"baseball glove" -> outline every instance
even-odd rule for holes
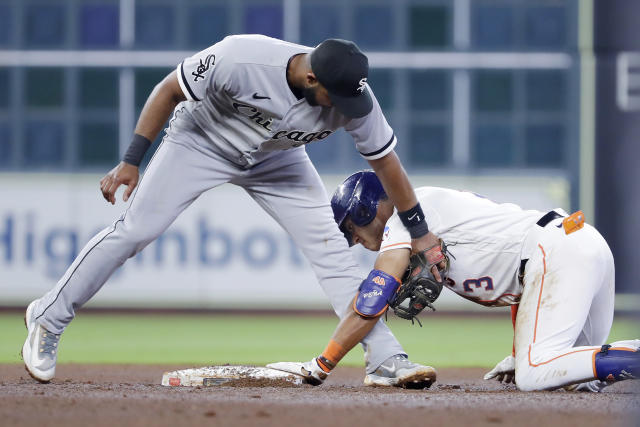
[[[432,304],[438,297],[443,287],[443,283],[446,279],[449,268],[449,255],[445,244],[441,239],[439,244],[411,256],[408,269],[396,294],[389,304],[397,316],[414,322],[414,319],[422,326],[417,316],[424,308],[428,307],[435,311]],[[432,266],[442,266],[444,263],[444,268],[437,267],[442,281],[438,282],[432,272]]]

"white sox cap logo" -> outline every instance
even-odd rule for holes
[[[367,82],[367,77],[360,79],[359,84],[359,88],[358,86],[357,91],[361,93],[364,91],[366,82]]]

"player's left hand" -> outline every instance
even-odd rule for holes
[[[489,372],[484,376],[484,380],[488,380],[495,379],[500,382],[509,383],[515,383],[515,358],[511,355],[509,355],[495,366],[494,369]]]
[[[424,251],[430,248],[436,248],[440,246],[440,239],[431,232],[430,232],[423,236],[417,239],[412,239],[412,254]],[[443,279],[439,271],[446,269],[446,260],[444,255],[441,250],[429,251],[432,252],[434,257],[440,257],[441,261],[434,265],[431,270],[434,277],[438,282],[442,282]],[[432,260],[428,260],[430,265]]]
[[[320,385],[327,377],[329,373],[324,371],[318,364],[317,359],[315,358],[310,361],[302,363],[300,362],[279,362],[267,364],[266,367],[298,375],[304,378],[306,382],[312,385]]]

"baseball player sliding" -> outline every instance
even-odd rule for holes
[[[411,240],[380,181],[372,171],[352,174],[336,191],[331,201],[335,218],[350,245],[360,244],[379,253],[373,270],[362,283],[353,301],[351,312],[343,318],[322,354],[306,363],[278,362],[267,366],[302,375],[314,384],[320,384],[345,354],[366,335],[390,305],[399,316],[411,319],[437,298],[443,286],[433,278],[428,267],[434,265],[431,254],[444,248],[447,266],[441,272],[446,287],[463,297],[486,306],[511,306],[514,329],[513,353],[497,365],[484,379],[514,381],[520,390],[542,390],[562,387],[598,391],[612,382],[639,377],[640,371],[640,340],[620,341],[605,345],[613,319],[614,297],[614,264],[611,252],[603,237],[591,226],[585,223],[581,212],[569,216],[560,209],[545,213],[533,210],[524,210],[513,204],[499,204],[472,193],[433,187],[417,188],[416,193],[430,227],[443,241],[424,253],[411,255]],[[380,381],[392,367],[385,363],[366,377],[365,382]],[[419,380],[428,385],[435,379],[435,372],[424,369],[422,378],[413,378],[407,385]],[[406,373],[402,370],[386,381],[398,381]]]
[[[367,81],[368,60],[355,44],[344,40],[328,39],[314,49],[259,35],[231,36],[183,61],[151,93],[140,115],[131,144],[123,160],[100,181],[100,188],[105,199],[115,205],[117,187],[125,185],[123,201],[131,200],[126,210],[112,225],[99,233],[85,246],[53,289],[29,305],[24,319],[29,333],[21,351],[27,370],[37,381],[46,382],[54,377],[60,336],[79,308],[97,292],[117,268],[155,239],[203,192],[228,182],[239,185],[289,233],[310,262],[319,282],[339,317],[348,313],[350,301],[360,282],[359,268],[333,219],[326,191],[304,148],[307,143],[320,143],[338,128],[343,128],[353,136],[356,148],[381,177],[411,236],[412,248],[417,251],[431,246],[438,240],[428,229],[414,192],[394,150],[397,141]],[[397,355],[404,356],[397,364],[405,368],[420,369],[419,365],[409,362],[402,347],[381,321],[363,341],[366,352],[366,370],[371,372]],[[170,124],[140,183],[138,167],[145,153],[171,114]]]

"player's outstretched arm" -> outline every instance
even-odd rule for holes
[[[427,224],[408,177],[395,151],[391,151],[383,157],[373,160],[368,160],[382,184],[386,193],[397,209],[400,217],[412,236],[412,252],[417,253],[439,246],[439,240],[434,234],[428,231]],[[436,280],[441,281],[438,268],[434,267],[432,271]],[[437,266],[443,269],[445,264]]]
[[[139,178],[139,165],[145,153],[162,128],[177,104],[186,99],[179,85],[175,70],[168,75],[155,87],[145,103],[137,124],[133,140],[122,161],[101,179],[100,188],[104,198],[111,204],[115,204],[115,193],[120,185],[127,185],[122,199],[126,202],[137,185]]]
[[[319,385],[327,378],[331,371],[344,356],[373,329],[381,314],[370,317],[363,317],[351,309],[347,315],[343,317],[341,321],[334,332],[325,349],[319,356],[314,358],[307,362],[278,362],[267,364],[267,367],[303,376],[308,384]]]
[[[375,309],[373,314],[364,314],[358,311],[358,298],[369,292],[365,287],[366,279],[363,283],[351,309],[347,315],[343,317],[321,355],[306,363],[294,362],[279,362],[266,365],[272,368],[301,375],[311,384],[318,385],[328,376],[330,372],[349,351],[369,333],[386,310],[388,297],[383,300],[383,310]],[[410,253],[408,249],[400,249],[383,252],[379,255],[369,278],[376,272],[373,280],[377,282],[384,277],[390,278],[402,277],[408,266]],[[392,289],[393,283],[388,283],[381,286],[389,286],[390,291],[395,292],[397,286]]]

